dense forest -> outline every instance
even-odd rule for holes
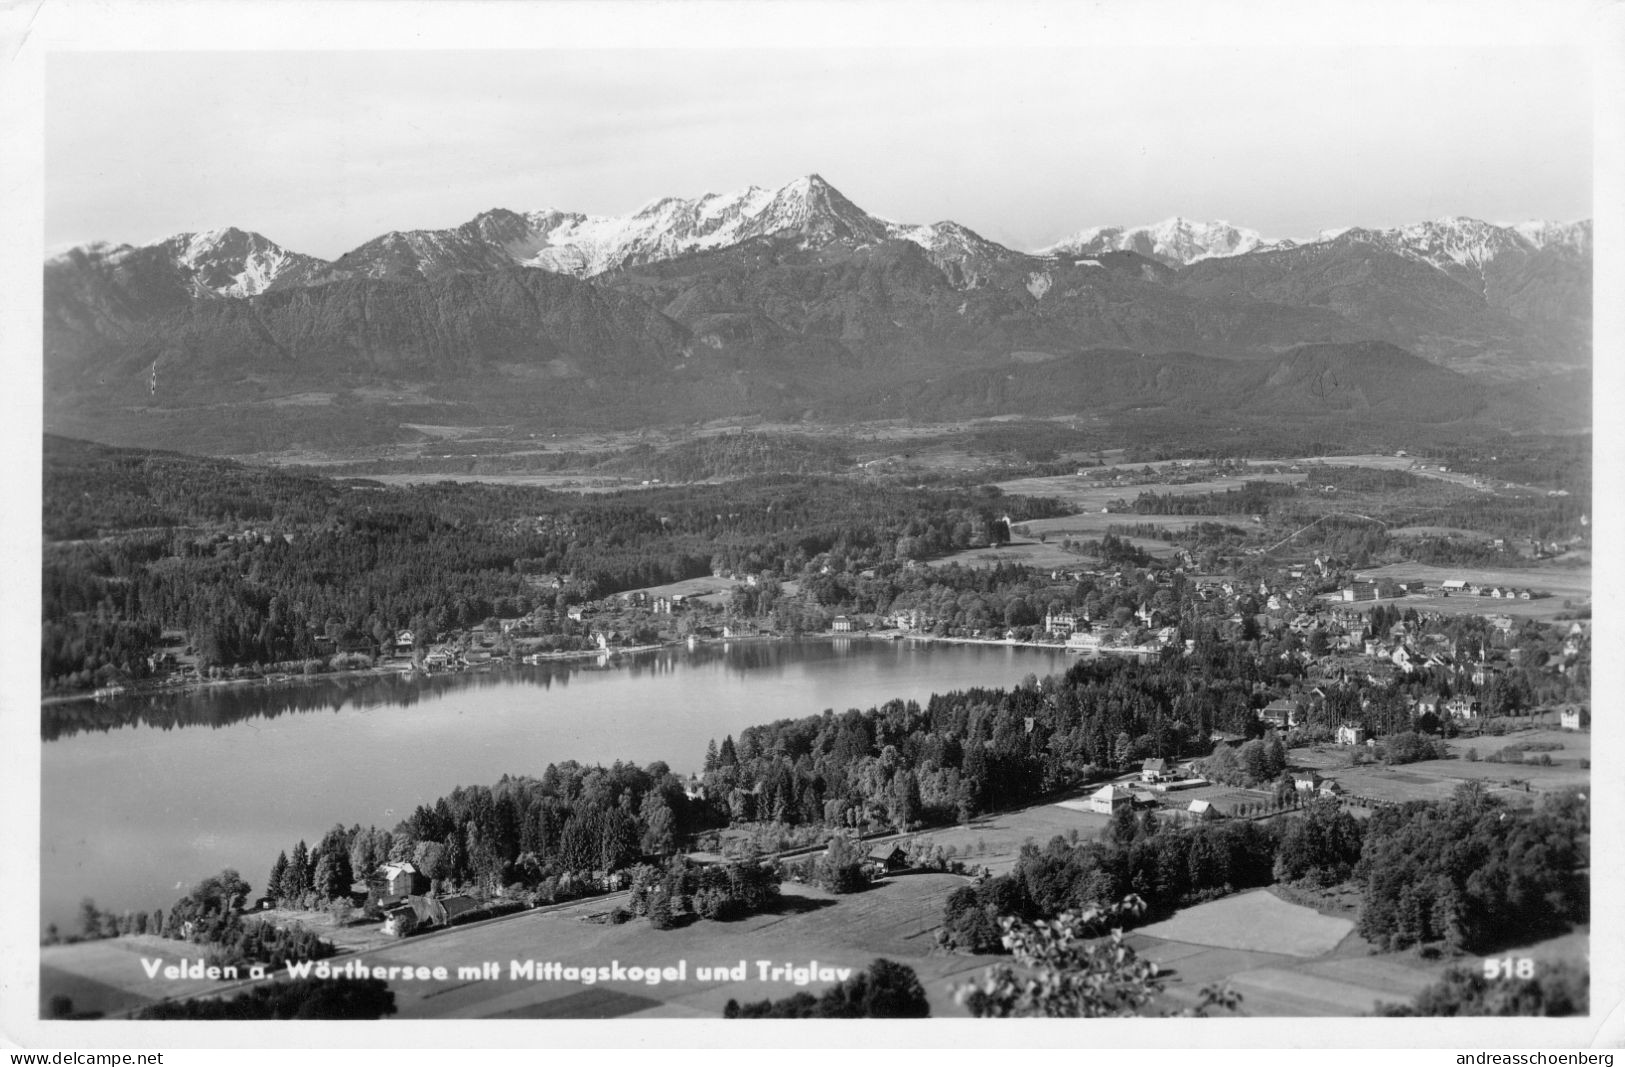
[[[107,449],[53,438],[47,441],[42,676],[48,685],[81,686],[144,676],[147,658],[164,629],[184,630],[204,666],[308,660],[345,638],[381,640],[401,628],[433,634],[552,605],[721,572],[798,576],[808,561],[827,552],[860,569],[994,543],[1007,534],[1004,516],[1014,521],[1056,513],[1055,502],[1001,496],[996,490],[907,490],[828,478],[761,476],[728,483],[583,497],[512,486],[442,484],[396,489],[257,470],[215,460]]]
[[[1476,783],[1463,784],[1447,804],[1409,804],[1376,812],[1368,825],[1365,849],[1355,874],[1365,889],[1359,929],[1362,935],[1386,949],[1441,941],[1449,949],[1490,953],[1510,939],[1524,939],[1561,930],[1589,915],[1589,806],[1584,795],[1575,791],[1544,796],[1532,812],[1514,812]]]

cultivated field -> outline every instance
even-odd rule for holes
[[[1307,475],[1287,473],[1219,478],[1177,485],[1155,484],[1100,485],[1096,480],[1072,475],[1024,478],[998,483],[998,488],[1007,493],[1057,498],[1083,512],[1098,513],[1113,501],[1122,500],[1131,502],[1144,491],[1161,495],[1184,496],[1239,489],[1251,481],[1301,483]],[[1107,517],[1119,522],[1156,522],[1168,517],[1120,514]],[[1220,521],[1212,517],[1205,517],[1210,521]]]
[[[916,840],[956,849],[955,856],[970,868],[985,867],[994,875],[1006,873],[1013,867],[1023,845],[1030,843],[1042,848],[1055,836],[1071,837],[1074,832],[1083,840],[1093,839],[1109,824],[1109,816],[1052,804],[999,814],[977,820],[970,825],[930,831],[916,836]]]
[[[642,591],[651,597],[676,596],[700,597],[730,591],[739,583],[731,579],[725,579],[712,576],[706,576],[633,591]]]
[[[1478,781],[1515,802],[1543,792],[1552,792],[1588,784],[1592,773],[1580,763],[1590,759],[1590,734],[1554,730],[1512,732],[1503,736],[1459,737],[1447,742],[1452,758],[1419,762],[1390,768],[1377,764],[1349,767],[1351,749],[1332,746],[1294,749],[1288,754],[1291,766],[1317,770],[1335,781],[1350,795],[1397,803],[1448,798],[1458,786],[1467,781]],[[1552,761],[1551,767],[1513,761],[1491,762],[1483,757],[1514,744],[1559,744],[1564,747],[1544,752]],[[1464,757],[1471,748],[1481,757],[1475,762]]]
[[[1388,578],[1398,581],[1420,579],[1431,588],[1438,588],[1444,581],[1458,579],[1481,585],[1536,589],[1550,593],[1551,597],[1544,601],[1513,601],[1488,597],[1453,596],[1428,598],[1442,608],[1460,600],[1480,613],[1512,612],[1516,605],[1560,606],[1563,598],[1587,598],[1591,596],[1592,578],[1590,567],[1532,567],[1524,569],[1491,569],[1466,566],[1450,568],[1407,562],[1357,572],[1359,578],[1377,580]]]
[[[136,1008],[167,998],[184,998],[214,989],[221,983],[204,979],[179,979],[149,978],[140,961],[163,958],[167,965],[202,957],[202,952],[184,942],[147,935],[128,936],[63,945],[43,946],[40,950],[40,998],[42,1013],[52,996],[65,995],[72,999],[74,1012],[100,1012],[108,1014]]]
[[[1240,526],[1246,528],[1255,527],[1248,515],[1193,516],[1173,515],[1141,515],[1126,513],[1101,513],[1097,511],[1045,519],[1030,520],[1017,524],[1030,532],[1033,537],[1044,533],[1052,542],[1068,536],[1078,539],[1097,539],[1112,528],[1133,525],[1155,525],[1176,534],[1204,523]],[[1162,545],[1156,540],[1135,538],[1135,543]]]
[[[1139,928],[1140,935],[1190,944],[1308,958],[1319,957],[1335,948],[1354,928],[1350,920],[1325,916],[1310,908],[1285,901],[1264,889],[1234,895],[1181,910],[1173,918]]]
[[[1414,953],[1380,954],[1353,930],[1353,922],[1279,899],[1270,890],[1258,890],[1184,909],[1171,919],[1130,932],[1126,940],[1143,957],[1159,964],[1170,979],[1163,999],[1173,1011],[1196,1004],[1201,988],[1218,982],[1243,996],[1239,1014],[1256,1017],[1291,1016],[1354,1016],[1369,1013],[1382,1003],[1408,1003],[1452,966],[1476,969],[1477,958],[1424,960]],[[1583,961],[1589,957],[1589,928],[1583,928],[1509,951],[1544,962]]]
[[[701,922],[659,933],[640,920],[617,926],[591,921],[609,910],[603,900],[523,916],[462,933],[404,942],[368,956],[368,962],[457,967],[499,961],[502,977],[492,980],[394,984],[400,1018],[606,1018],[637,1015],[720,1019],[725,1002],[787,997],[802,988],[817,994],[833,982],[815,981],[801,988],[789,981],[763,980],[757,962],[805,967],[815,960],[823,967],[865,968],[878,957],[912,966],[927,991],[934,1015],[960,1015],[950,987],[979,971],[989,959],[930,953],[946,896],[966,879],[944,873],[894,876],[859,894],[836,897],[812,887],[786,884],[780,911],[728,923]],[[624,981],[591,986],[560,981],[510,980],[509,961],[530,959],[574,966],[675,966],[686,961],[688,979],[654,985]],[[698,967],[737,967],[744,962],[743,978],[698,978]]]
[[[480,483],[519,486],[588,494],[612,492],[642,488],[640,480],[599,477],[581,474],[523,473],[425,473],[408,473],[371,474],[363,476],[369,480],[391,485],[409,485],[448,482]]]
[[[997,548],[983,548],[971,549],[929,561],[927,566],[943,566],[951,563],[970,568],[995,566],[1001,563],[1016,563],[1042,570],[1048,569],[1077,570],[1098,565],[1094,559],[1063,550],[1060,545],[1061,537],[1056,534],[1046,543],[1020,538]],[[1126,540],[1154,556],[1168,557],[1174,554],[1177,547],[1155,539],[1133,537]]]

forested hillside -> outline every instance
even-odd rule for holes
[[[1016,521],[1058,513],[1054,502],[1002,497],[995,491],[904,489],[826,478],[758,476],[722,485],[670,487],[625,494],[578,496],[525,487],[449,483],[399,488],[261,470],[219,461],[125,451],[51,439],[46,451],[43,678],[68,685],[141,677],[160,629],[183,629],[206,665],[292,662],[319,654],[321,638],[369,637],[379,643],[402,627],[434,633],[569,602],[726,571],[796,575],[813,556],[830,552],[863,567],[936,555],[996,540],[1005,515]]]

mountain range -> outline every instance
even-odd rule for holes
[[[1368,371],[1393,381],[1405,359],[1428,384],[1418,395],[1439,395],[1436,371],[1485,386],[1590,372],[1591,222],[1497,225],[1456,216],[1394,229],[1345,228],[1304,241],[1268,239],[1249,229],[1175,218],[1150,227],[1091,227],[1034,253],[1008,249],[953,221],[908,225],[869,214],[815,174],[776,188],[653,202],[626,218],[492,209],[454,229],[389,232],[327,262],[234,228],[179,235],[147,246],[86,245],[45,262],[46,426],[65,431],[94,425],[128,443],[164,444],[190,418],[259,426],[255,442],[277,444],[276,419],[336,441],[347,423],[383,439],[414,422],[522,418],[614,425],[751,413],[835,418],[937,400],[971,414],[1015,414],[1032,406],[1019,390],[984,390],[985,404],[943,399],[942,383],[992,373],[1036,381],[1088,363],[1094,376],[1114,376],[1112,363],[1072,358],[1083,353],[1181,354],[1236,382],[1256,372],[1223,369],[1334,344],[1375,357]],[[1075,385],[1078,411],[1126,392]],[[1162,390],[1160,403],[1194,402],[1195,397]],[[1368,397],[1387,388],[1331,393]],[[1338,373],[1357,376],[1358,358]]]

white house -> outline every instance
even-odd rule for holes
[[[1112,814],[1119,810],[1132,807],[1133,799],[1131,792],[1113,785],[1106,785],[1089,798],[1090,810],[1097,813]]]
[[[1044,624],[1046,633],[1053,635],[1068,636],[1076,629],[1077,623],[1076,615],[1069,612],[1060,612],[1056,613],[1046,613]]]
[[[1068,651],[1081,653],[1088,652],[1097,652],[1101,648],[1102,642],[1100,635],[1092,631],[1079,631],[1071,634],[1068,638],[1066,644]]]
[[[409,862],[390,862],[382,866],[379,872],[383,877],[385,883],[381,899],[385,903],[403,899],[413,892],[415,877],[417,873],[414,865]]]

